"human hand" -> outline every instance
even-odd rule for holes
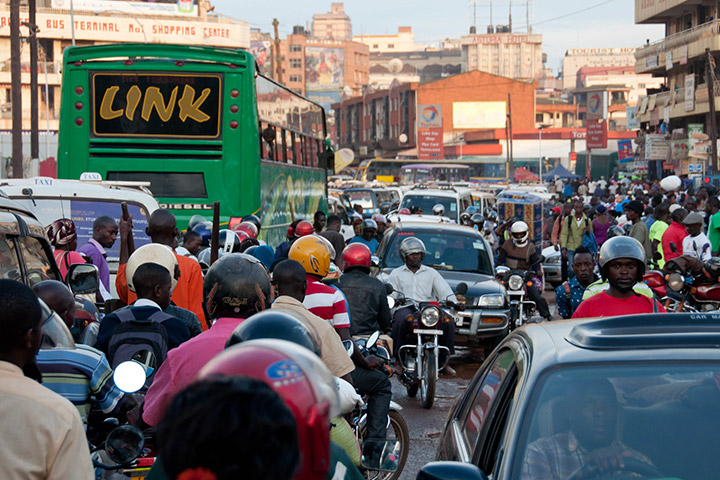
[[[555,244],[556,245],[553,245],[555,251],[559,251],[560,249],[559,245]]]
[[[599,449],[592,452],[585,457],[585,465],[574,473],[568,480],[576,480],[591,479],[597,477],[600,472],[611,472],[624,469],[626,459],[631,457],[631,453],[627,450],[615,447],[606,447],[608,448]]]
[[[369,355],[369,356],[365,358],[367,365],[368,369],[377,369],[381,367],[381,363],[375,356],[371,355]]]
[[[124,240],[128,238],[132,231],[133,224],[132,223],[132,215],[128,215],[127,220],[121,218],[118,223],[118,226],[120,238]]]
[[[561,254],[562,259],[567,259],[567,249],[562,247]]]

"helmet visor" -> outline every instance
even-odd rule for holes
[[[75,343],[71,333],[65,322],[61,319],[59,315],[49,308],[43,301],[39,299],[42,313],[42,326],[41,349],[75,349]]]

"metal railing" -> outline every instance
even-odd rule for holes
[[[671,35],[642,47],[636,51],[635,56],[637,60],[643,59],[652,55],[660,55],[667,51],[690,43],[708,36],[720,35],[720,20],[714,20]],[[662,64],[665,62],[661,61],[658,63]]]

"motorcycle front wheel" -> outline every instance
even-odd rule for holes
[[[435,352],[429,349],[423,359],[423,376],[420,380],[420,388],[422,404],[422,407],[426,409],[430,409],[434,402],[437,377],[437,364]]]
[[[400,412],[392,410],[388,413],[389,424],[386,436],[387,440],[393,440],[400,443],[400,451],[398,455],[397,466],[397,470],[391,472],[389,471],[363,470],[362,473],[365,478],[371,480],[396,480],[401,476],[408,457],[410,437],[408,427],[405,420]],[[361,436],[364,437],[366,433],[365,428],[361,432]]]

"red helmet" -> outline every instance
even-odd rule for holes
[[[371,264],[371,257],[372,255],[370,249],[365,245],[361,243],[350,243],[343,251],[342,257],[343,259],[344,271],[351,267],[361,267],[365,268],[369,271]]]
[[[406,208],[403,208],[398,211],[399,214],[411,215],[411,211],[410,210]]]
[[[295,233],[294,231],[296,237],[301,237],[309,235],[314,233],[314,228],[311,222],[304,220],[299,222],[295,228]]]
[[[215,357],[203,367],[197,378],[204,378],[215,375],[224,375],[229,376],[240,375],[262,380],[272,387],[284,400],[296,419],[302,462],[301,468],[294,478],[298,480],[320,480],[326,477],[330,461],[330,419],[339,413],[339,404],[336,384],[332,375],[319,358],[309,350],[291,342],[273,339],[259,339],[241,343],[228,348]]]
[[[242,222],[232,227],[232,229],[235,233],[241,232],[245,233],[248,237],[257,238],[258,232],[257,227],[253,224],[249,222]]]

